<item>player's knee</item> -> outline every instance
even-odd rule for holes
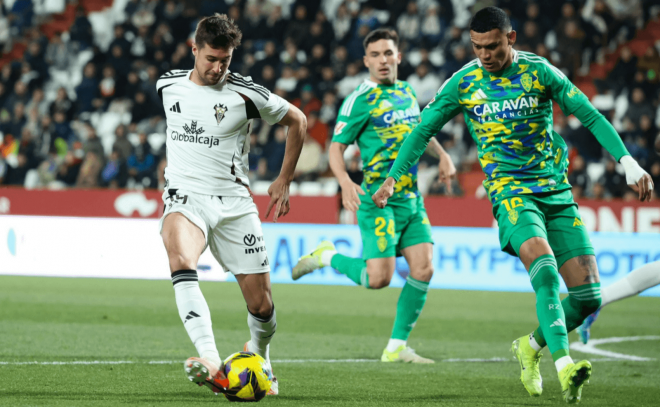
[[[586,299],[582,298],[579,299],[572,295],[570,295],[572,301],[574,305],[579,311],[581,315],[585,318],[593,313],[599,309],[601,305],[602,301],[601,296]]]
[[[258,303],[248,307],[251,314],[260,319],[267,320],[272,316],[274,309],[274,305],[270,296],[271,295],[264,295]]]
[[[170,268],[173,272],[178,270],[187,269],[196,269],[196,261],[193,259],[188,257],[181,253],[170,253],[168,256],[169,260]]]
[[[548,294],[559,291],[560,287],[560,280],[559,275],[555,267],[546,266],[540,268],[532,279],[532,284],[533,288],[536,293],[544,292]]]
[[[389,286],[391,279],[392,278],[387,278],[387,276],[377,276],[372,279],[370,276],[369,281],[369,288],[374,289],[379,289],[384,288]]]
[[[429,262],[419,267],[417,267],[410,272],[411,277],[419,281],[428,282],[431,280],[434,272],[433,264]]]

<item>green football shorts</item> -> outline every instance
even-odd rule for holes
[[[360,228],[363,245],[363,260],[400,256],[400,250],[421,243],[433,243],[431,227],[424,205],[422,197],[412,198],[398,198],[388,200],[387,206],[381,210],[372,202],[370,194],[361,196],[361,204],[357,212],[358,224]]]
[[[541,237],[547,240],[554,253],[559,269],[569,259],[582,255],[595,255],[585,226],[580,217],[577,204],[574,200],[570,189],[566,191],[536,194],[523,194],[505,199],[492,208],[499,227],[499,237],[502,250],[517,257],[521,244],[533,237]]]

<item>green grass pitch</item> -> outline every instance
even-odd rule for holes
[[[280,381],[280,396],[266,398],[261,405],[284,406],[529,406],[562,404],[556,372],[547,351],[542,362],[544,393],[540,398],[530,398],[519,382],[519,365],[509,358],[510,341],[536,327],[533,294],[433,290],[409,342],[421,355],[438,360],[431,366],[382,364],[377,362],[391,330],[399,289],[370,291],[355,287],[274,285],[273,294],[278,313],[278,331],[273,340],[271,354],[274,370]],[[186,381],[181,362],[195,353],[177,313],[170,281],[14,277],[2,276],[0,280],[0,406],[188,406],[230,402]],[[660,398],[660,340],[647,340],[600,345],[598,349],[655,359],[647,362],[604,360],[602,356],[571,352],[574,359],[593,359],[594,370],[591,382],[583,391],[583,406],[658,406]],[[229,283],[201,283],[212,313],[216,340],[222,357],[241,349],[249,334],[246,324],[246,309],[237,284]],[[603,311],[593,331],[594,338],[660,335],[660,298],[639,297],[612,304]],[[69,364],[74,361],[119,361],[115,364]],[[505,359],[507,360],[462,362],[451,359]],[[329,359],[357,359],[362,361],[328,363]],[[65,364],[44,364],[40,362],[69,362]]]

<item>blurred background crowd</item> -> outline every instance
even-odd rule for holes
[[[469,0],[232,0],[78,0],[5,0],[0,11],[0,184],[55,188],[163,188],[166,162],[164,111],[155,86],[159,76],[171,69],[192,69],[194,61],[190,48],[192,34],[200,17],[216,12],[229,14],[243,31],[243,45],[235,51],[230,70],[246,75],[299,107],[308,116],[308,134],[296,172],[296,184],[311,194],[336,194],[337,188],[328,167],[327,153],[338,109],[343,99],[368,76],[362,62],[362,41],[369,31],[382,26],[396,27],[401,38],[399,78],[410,82],[424,108],[444,80],[474,58],[467,28],[472,11],[493,4],[508,11],[518,38],[515,48],[545,56],[573,80],[617,129],[631,153],[660,186],[660,157],[653,152],[653,144],[658,144],[660,67],[660,7],[657,0],[579,0],[575,1]],[[594,136],[573,117],[568,119],[555,107],[555,130],[567,140],[572,162],[569,175],[576,197],[633,199],[620,168],[595,140]],[[453,183],[453,195],[483,195],[476,147],[460,115],[436,136],[451,156],[460,174]],[[283,159],[286,134],[283,128],[258,121],[251,134],[250,175],[256,193],[261,192],[278,173]],[[419,183],[423,194],[447,195],[446,187],[437,181],[436,160],[425,156],[420,162]],[[349,148],[345,157],[352,177],[361,181],[361,160],[355,148]]]

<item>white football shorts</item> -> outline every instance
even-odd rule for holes
[[[222,197],[193,193],[180,189],[169,189],[164,192],[163,199],[165,206],[163,215],[159,223],[159,231],[162,231],[164,218],[172,213],[180,213],[202,230],[205,236],[207,246],[215,258],[225,271],[235,274],[252,274],[269,272],[270,270],[263,233],[256,206],[250,197]]]

